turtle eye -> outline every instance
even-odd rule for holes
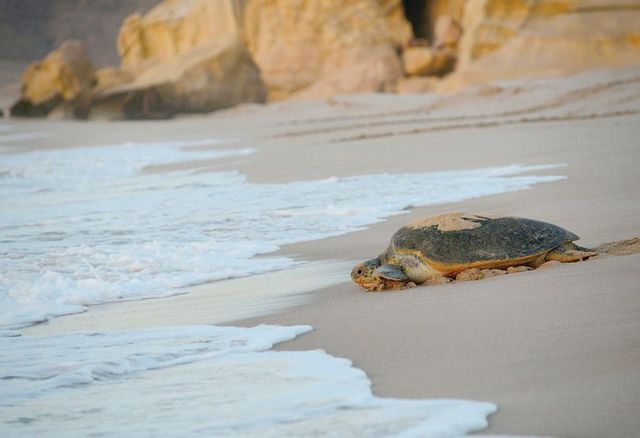
[[[359,275],[363,273],[363,270],[361,269],[359,269],[355,272]]]

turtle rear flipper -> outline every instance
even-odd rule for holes
[[[576,262],[586,260],[591,257],[598,255],[598,252],[581,247],[571,242],[566,242],[546,254],[545,261],[556,260],[565,263]]]
[[[401,266],[397,265],[382,265],[376,269],[373,274],[376,277],[396,281],[408,281],[410,280],[402,270]]]

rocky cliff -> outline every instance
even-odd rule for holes
[[[146,13],[134,13],[124,20],[118,32],[117,47],[120,58],[119,66],[95,71],[96,85],[77,113],[93,117],[98,114],[110,117],[150,117],[171,115],[175,112],[209,111],[244,102],[287,99],[324,98],[342,93],[450,91],[469,84],[505,78],[567,74],[589,68],[608,67],[640,62],[640,0],[220,0],[165,0]]]

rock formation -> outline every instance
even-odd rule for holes
[[[77,102],[86,97],[96,82],[93,66],[83,45],[78,41],[70,40],[65,42],[57,49],[48,54],[43,60],[30,64],[22,75],[21,84],[21,98],[12,106],[10,113],[14,116],[24,116],[39,117],[46,116],[56,107],[65,111],[72,111]]]
[[[401,0],[369,0],[351,1],[333,0],[292,2],[287,0],[166,0],[143,16],[135,13],[125,20],[118,37],[118,48],[124,68],[130,71],[142,68],[149,63],[169,60],[200,46],[241,32],[267,86],[271,99],[275,100],[295,95],[299,98],[326,97],[341,93],[391,90],[403,73],[396,49],[411,39],[411,29],[404,16]]]
[[[640,5],[637,0],[452,0],[407,1],[390,0],[163,0],[146,14],[134,13],[124,20],[116,42],[122,65],[94,70],[79,42],[67,43],[27,69],[22,78],[22,98],[12,108],[13,115],[54,115],[99,118],[142,118],[167,117],[179,112],[207,112],[247,102],[288,99],[325,98],[338,94],[397,91],[402,93],[457,90],[469,84],[525,76],[544,76],[572,73],[588,68],[606,67],[640,62]]]
[[[91,118],[164,118],[179,112],[208,112],[247,102],[265,102],[266,93],[257,68],[243,44],[240,32],[244,0],[165,0],[145,15],[133,14],[124,21],[118,36],[118,48],[122,61],[121,69],[112,68],[100,70],[98,74],[98,84],[84,115]]]

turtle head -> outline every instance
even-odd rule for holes
[[[355,266],[351,272],[351,277],[353,281],[361,286],[366,288],[374,283],[378,281],[374,276],[374,272],[377,268],[381,266],[382,262],[380,258],[376,256],[376,258],[368,260]]]

